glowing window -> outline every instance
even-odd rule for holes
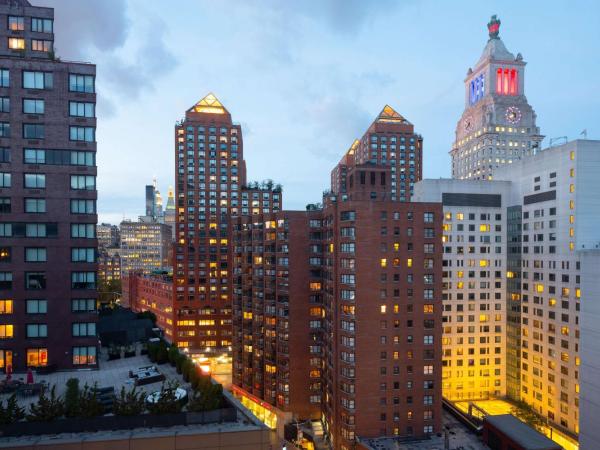
[[[380,305],[380,313],[385,314],[387,309],[386,305]]]
[[[385,258],[381,258],[380,262],[380,266],[383,268],[387,267],[387,259]]]
[[[407,261],[407,267],[412,267],[412,265],[413,261],[412,258],[408,258]]]
[[[24,50],[25,48],[25,40],[21,38],[9,38],[8,41],[8,46],[10,49],[19,50]]]

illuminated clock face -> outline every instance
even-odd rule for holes
[[[522,116],[521,111],[516,107],[512,107],[512,106],[507,108],[505,115],[507,121],[512,124],[518,124],[520,121]]]
[[[472,130],[473,128],[473,120],[471,116],[467,116],[464,120],[463,122],[464,130],[468,132]]]

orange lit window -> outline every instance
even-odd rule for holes
[[[11,300],[0,300],[0,314],[12,314],[13,312],[13,301]]]
[[[27,349],[27,367],[33,367],[46,366],[48,363],[48,352],[46,348],[36,348],[32,349]]]
[[[387,259],[385,258],[381,258],[380,262],[380,266],[383,268],[387,267]]]
[[[412,258],[408,258],[407,261],[407,267],[412,267],[412,265],[413,261]]]
[[[8,43],[8,47],[11,49],[20,50],[24,50],[25,48],[25,40],[21,38],[9,38]]]
[[[311,291],[316,291],[321,290],[321,283],[319,282],[310,282],[309,286]]]
[[[424,304],[423,308],[423,312],[426,313],[433,313],[434,311],[434,305],[432,304]]]

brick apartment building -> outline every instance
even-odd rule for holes
[[[62,369],[85,366],[96,366],[98,339],[96,335],[96,248],[96,167],[95,68],[93,64],[71,62],[56,59],[53,51],[54,13],[53,8],[35,7],[25,0],[12,1],[2,0],[0,6],[0,144],[0,370],[24,371],[28,367],[52,365]]]

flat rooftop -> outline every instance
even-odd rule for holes
[[[371,450],[444,450],[444,432],[439,435],[434,435],[427,439],[412,441],[390,437],[384,438],[360,439],[360,443],[367,448]],[[449,444],[449,449],[478,450],[489,450],[489,447],[481,442],[478,436],[472,432],[449,413],[445,411],[443,413],[443,429],[448,430]]]
[[[563,448],[542,434],[526,424],[511,414],[503,414],[505,415],[488,416],[484,419],[484,423],[488,423],[527,450],[560,450]]]

